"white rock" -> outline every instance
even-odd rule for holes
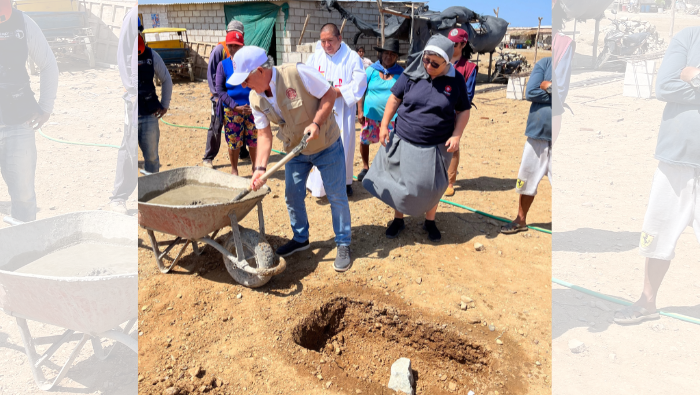
[[[407,358],[401,358],[394,362],[391,368],[391,375],[388,387],[393,390],[402,392],[411,395],[415,395],[414,385],[415,384],[411,368],[411,361]]]
[[[484,248],[483,244],[479,243],[474,243],[474,249],[477,251],[483,251],[484,249]]]
[[[584,351],[585,349],[585,344],[582,342],[575,339],[571,339],[568,343],[569,348],[572,353],[580,353]]]

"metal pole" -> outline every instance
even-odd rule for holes
[[[535,45],[535,52],[533,65],[537,63],[538,47],[539,47],[538,43],[540,32],[541,26],[541,22],[543,18],[544,17],[538,17],[539,21],[538,28],[536,36]]]
[[[573,40],[575,43],[576,35],[576,31],[577,21],[575,20],[574,27],[573,36]]]
[[[672,3],[672,14],[670,30],[669,37],[672,38],[674,33],[675,16],[676,10],[676,0],[673,0]]]

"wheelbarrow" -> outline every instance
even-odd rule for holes
[[[90,340],[96,357],[100,360],[106,359],[114,348],[102,349],[101,339],[108,338],[120,343],[137,353],[138,341],[128,334],[138,317],[138,290],[137,255],[133,253],[133,265],[127,255],[118,269],[105,265],[100,250],[107,254],[117,248],[123,251],[134,250],[137,242],[136,222],[134,218],[111,212],[94,211],[73,213],[26,223],[5,216],[4,221],[14,226],[0,229],[0,309],[16,319],[35,381],[41,390],[49,391],[62,380],[85,343]],[[91,254],[84,255],[82,261],[90,270],[83,273],[71,273],[67,268],[74,262],[53,260],[55,256],[72,248],[88,245],[94,253],[94,265]],[[78,341],[67,360],[53,380],[46,380],[42,368],[63,344]],[[57,336],[33,337],[27,324],[28,320],[65,328],[65,333]],[[36,345],[51,344],[43,354],[37,352]]]
[[[196,256],[202,253],[198,243],[204,243],[210,245],[222,254],[226,269],[236,282],[251,288],[263,286],[275,275],[282,273],[287,265],[284,258],[279,257],[276,266],[274,252],[265,237],[265,232],[262,201],[271,190],[267,185],[255,192],[251,192],[239,200],[235,198],[250,184],[248,179],[228,174],[204,167],[184,167],[138,177],[138,219],[140,226],[146,228],[157,265],[162,273],[169,273],[180,260],[185,250],[190,243]],[[149,203],[153,198],[186,185],[206,186],[231,190],[230,201],[208,203],[205,196],[195,199],[192,204],[182,205],[168,205]],[[259,232],[242,227],[238,224],[255,208],[257,208]],[[175,236],[174,240],[161,253],[154,231]],[[182,240],[186,241],[168,266],[163,258]],[[222,245],[215,241],[216,235],[227,226],[231,227],[231,234]]]

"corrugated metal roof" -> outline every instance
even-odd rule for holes
[[[204,4],[225,3],[231,4],[245,2],[259,2],[264,0],[139,0],[139,6],[148,5],[164,5],[187,4]],[[385,0],[382,2],[391,3],[404,3],[407,1],[401,0]],[[352,2],[374,2],[377,0],[355,0]],[[320,2],[320,0],[299,0],[302,1],[309,1]]]

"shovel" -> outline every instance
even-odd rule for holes
[[[308,139],[310,136],[310,134],[305,134],[302,138],[301,142],[289,153],[281,160],[275,164],[272,168],[268,169],[258,180],[265,181],[274,173],[293,158],[300,154],[308,145]],[[243,198],[252,191],[250,184],[246,190],[239,193],[232,201],[237,201]]]

